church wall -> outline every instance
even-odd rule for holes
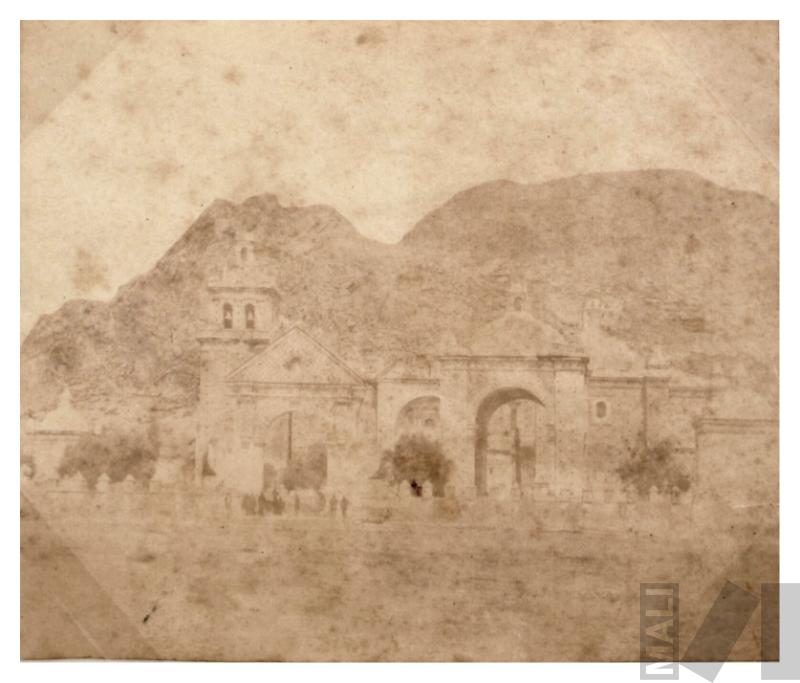
[[[218,446],[228,442],[234,429],[233,413],[226,397],[225,379],[230,372],[243,363],[258,351],[240,342],[213,341],[204,343],[202,349],[202,368],[197,415],[197,430],[195,464],[195,480],[199,482],[203,469],[203,459],[207,456],[209,443],[213,438]]]
[[[377,470],[378,460],[375,456],[375,392],[369,385],[352,388],[298,385],[281,387],[277,385],[262,387],[251,385],[226,385],[222,413],[228,417],[219,444],[230,464],[242,461],[242,467],[255,473],[263,463],[269,463],[279,475],[287,466],[286,451],[276,452],[273,432],[280,428],[273,423],[291,411],[293,415],[293,445],[296,455],[315,443],[325,446],[328,463],[328,478],[325,489],[331,492],[346,493],[352,500],[360,486]],[[213,429],[220,429],[218,421]]]
[[[645,406],[645,428],[644,433],[648,446],[653,446],[667,439],[674,430],[672,422],[673,417],[669,397],[668,379],[663,377],[645,377],[642,384],[643,389],[642,395]]]
[[[589,424],[587,443],[587,470],[590,474],[586,488],[590,489],[592,498],[596,500],[620,500],[624,498],[620,480],[615,470],[629,457],[629,449],[635,446],[644,427],[644,414],[641,383],[634,379],[609,379],[591,378],[588,383],[588,397],[587,416]]]
[[[586,411],[586,380],[583,368],[566,370],[557,370],[554,379],[555,386],[556,462],[556,495],[561,500],[571,500],[580,499],[589,479],[585,454],[585,448],[588,429],[588,417]]]
[[[669,391],[669,400],[668,405],[669,419],[665,429],[664,437],[668,439],[680,449],[696,449],[696,441],[695,422],[708,412],[711,399],[713,395],[709,391],[671,387]]]
[[[440,366],[440,385],[439,389],[442,400],[440,407],[442,442],[446,456],[452,460],[454,464],[450,485],[452,489],[461,495],[468,494],[473,495],[475,490],[474,459],[475,415],[470,413],[468,406],[469,391],[467,373],[460,363],[447,363]]]

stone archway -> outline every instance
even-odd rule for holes
[[[439,440],[441,435],[440,398],[434,395],[425,395],[410,400],[399,410],[395,424],[395,439],[404,435],[419,434],[435,441]]]
[[[488,495],[488,459],[490,451],[489,436],[489,428],[491,419],[499,409],[508,404],[514,404],[518,402],[531,402],[535,405],[542,406],[543,404],[539,398],[526,389],[518,387],[509,387],[495,390],[483,398],[476,412],[474,457],[475,479],[475,484],[478,495]],[[520,463],[518,457],[509,465],[515,467],[515,477],[518,485],[520,481]],[[519,449],[518,431],[513,448]]]
[[[326,484],[328,473],[328,458],[334,427],[329,421],[312,412],[301,410],[288,410],[265,421],[262,436],[262,455],[264,466],[264,485],[286,483],[276,478],[291,471],[295,480],[293,487],[318,489]]]

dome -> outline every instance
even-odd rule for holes
[[[473,337],[470,347],[474,354],[494,356],[522,356],[533,357],[543,355],[573,355],[580,352],[576,344],[570,342],[563,334],[553,327],[537,319],[527,312],[515,311],[507,313],[500,318],[480,328]]]
[[[447,329],[443,332],[435,346],[437,352],[444,355],[469,355],[469,349],[459,342],[452,330]]]

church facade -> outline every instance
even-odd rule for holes
[[[467,348],[452,342],[452,350],[412,353],[396,359],[374,377],[363,377],[310,331],[282,316],[279,286],[263,277],[252,261],[252,248],[246,244],[237,251],[237,263],[207,285],[209,329],[200,337],[204,366],[197,417],[195,479],[248,494],[279,486],[291,464],[312,458],[318,463],[313,487],[354,497],[367,487],[383,453],[405,434],[423,434],[440,443],[455,466],[447,489],[457,496],[528,496],[535,500],[620,502],[627,496],[617,472],[637,447],[668,443],[676,460],[692,479],[691,495],[716,488],[719,467],[728,467],[731,449],[764,456],[762,461],[777,465],[775,421],[719,414],[720,387],[675,373],[655,362],[638,362],[587,317],[579,335],[571,340],[527,312],[525,295],[514,295],[508,311],[478,333]],[[723,491],[722,495],[739,499],[747,492]]]

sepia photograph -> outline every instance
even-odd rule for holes
[[[20,659],[172,660],[214,662],[641,662],[643,675],[696,662],[777,662],[779,658],[779,267],[779,22],[773,21],[20,21]]]

